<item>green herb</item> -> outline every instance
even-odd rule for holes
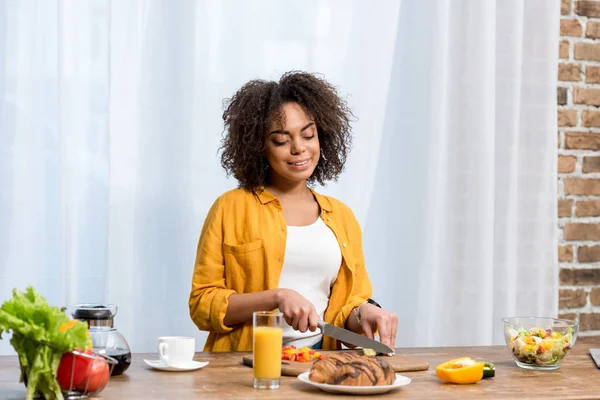
[[[87,331],[87,326],[81,322],[69,323],[69,319],[63,311],[56,307],[49,306],[46,300],[31,287],[28,287],[24,293],[14,289],[12,298],[4,302],[0,308],[0,340],[2,333],[12,331],[13,335],[10,342],[18,355],[22,371],[21,380],[27,379],[26,400],[32,399],[40,392],[47,400],[56,399],[63,399],[60,387],[56,379],[56,373],[62,354],[71,351],[76,348],[85,349],[90,341]]]

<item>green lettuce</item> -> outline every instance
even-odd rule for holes
[[[76,348],[85,349],[90,343],[86,324],[78,321],[73,323],[66,329],[59,329],[70,320],[63,311],[56,307],[49,306],[46,300],[30,286],[23,292],[13,289],[13,297],[3,303],[0,309],[0,340],[3,334],[12,331],[11,344],[17,353],[21,367],[21,381],[26,380],[27,389],[26,396],[27,400],[33,399],[37,394],[42,394],[47,400],[56,399],[63,399],[60,387],[56,379],[56,373],[63,353],[71,351]]]

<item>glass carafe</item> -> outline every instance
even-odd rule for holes
[[[119,375],[125,371],[131,365],[131,352],[126,340],[117,330],[114,326],[114,318],[117,313],[117,306],[110,304],[105,306],[100,304],[88,303],[72,305],[70,312],[73,318],[87,323],[89,331],[93,344],[93,351],[96,353],[109,356],[119,361],[113,368],[111,375]]]

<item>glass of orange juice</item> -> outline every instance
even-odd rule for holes
[[[280,384],[282,347],[282,326],[283,316],[282,312],[268,311],[253,312],[253,370],[254,380],[253,387],[259,389],[278,389]]]

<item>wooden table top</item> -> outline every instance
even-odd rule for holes
[[[429,371],[402,373],[413,381],[399,390],[377,396],[382,398],[457,399],[485,398],[490,399],[516,398],[520,400],[557,398],[566,399],[600,399],[600,370],[596,368],[588,353],[589,348],[600,348],[600,340],[584,343],[578,342],[567,356],[560,369],[553,371],[532,371],[522,369],[516,366],[506,346],[417,348],[400,349],[396,351],[419,357],[429,362],[431,366]],[[346,396],[325,393],[292,377],[282,377],[280,390],[257,390],[252,388],[252,369],[242,365],[242,356],[248,353],[197,353],[195,359],[199,361],[210,361],[209,365],[199,370],[179,373],[156,371],[147,366],[142,359],[157,359],[156,354],[134,354],[132,366],[121,376],[112,377],[107,387],[97,398],[108,399],[196,399],[200,398],[221,399],[233,398],[256,399],[306,399],[332,397],[341,398]],[[496,363],[496,377],[470,385],[458,385],[443,383],[435,376],[435,366],[445,361],[462,356],[477,358]],[[23,384],[19,382],[18,358],[11,356],[0,357],[0,399],[23,399],[26,393]]]

